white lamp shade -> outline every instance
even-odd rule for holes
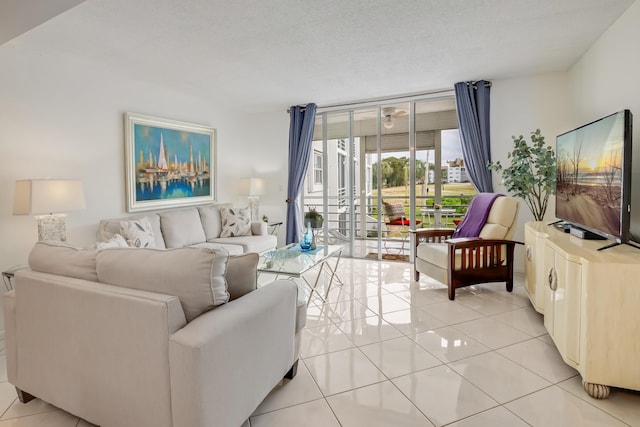
[[[78,180],[17,180],[15,186],[13,215],[34,215],[60,213],[77,210],[82,210],[86,208],[83,186],[82,182]]]
[[[259,196],[264,194],[265,188],[265,183],[263,179],[257,178],[244,178],[240,180],[240,185],[239,192],[241,195],[254,196]]]

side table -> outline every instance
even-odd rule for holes
[[[277,222],[275,223],[269,223],[268,225],[271,229],[269,232],[269,234],[274,235],[278,235],[279,230],[283,223],[284,222]]]
[[[14,275],[16,271],[29,269],[29,265],[16,265],[6,270],[1,273],[4,284],[7,291],[13,290],[13,281]]]

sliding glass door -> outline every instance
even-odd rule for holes
[[[316,118],[313,147],[304,189],[303,204],[305,211],[314,208],[322,213],[325,219],[322,229],[315,232],[322,242],[345,245],[345,256],[362,258],[412,260],[410,229],[425,226],[453,226],[453,220],[463,215],[471,186],[466,176],[457,138],[457,121],[453,97],[356,107],[319,113]],[[454,179],[458,185],[452,186]]]

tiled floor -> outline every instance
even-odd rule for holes
[[[546,333],[541,316],[532,309],[519,276],[513,293],[506,293],[503,284],[490,284],[458,290],[455,302],[447,301],[446,287],[423,276],[418,283],[411,281],[411,264],[343,259],[338,272],[346,285],[332,289],[327,304],[312,300],[303,339],[302,358],[296,378],[280,383],[257,409],[250,420],[252,427],[312,426],[444,426],[640,426],[640,393],[614,389],[607,400],[594,400],[583,392],[578,374],[564,363]],[[3,349],[0,353],[0,426],[91,426],[83,421],[38,400],[25,405],[16,401],[13,387],[6,383]],[[263,275],[262,282],[271,279]]]

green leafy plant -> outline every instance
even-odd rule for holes
[[[547,210],[549,196],[555,193],[556,157],[552,147],[545,144],[544,138],[539,128],[535,131],[531,133],[531,145],[529,145],[522,134],[518,137],[512,136],[514,148],[507,156],[511,161],[511,166],[504,168],[499,161],[494,163],[488,162],[488,168],[496,172],[501,173],[503,182],[508,192],[517,197],[523,198],[537,221],[542,221]]]
[[[323,217],[320,213],[316,211],[315,207],[310,207],[308,212],[305,213],[304,218],[304,222],[306,226],[309,222],[311,224],[311,228],[321,228],[323,224]]]

